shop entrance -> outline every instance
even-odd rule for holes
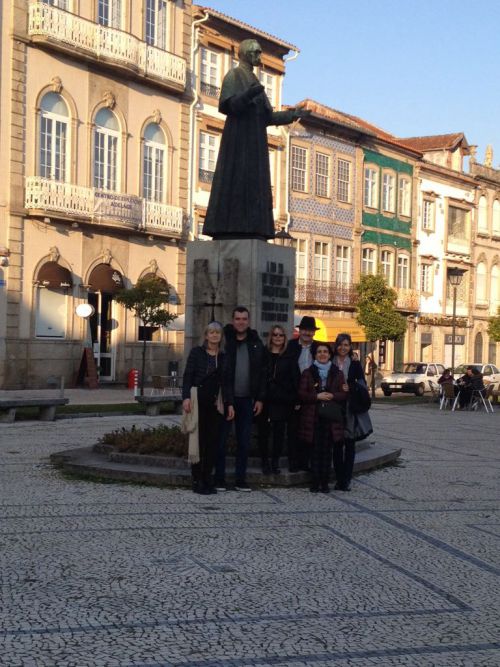
[[[113,310],[113,297],[111,294],[98,292],[99,293],[89,293],[88,298],[88,303],[94,307],[95,311],[91,317],[89,322],[92,341],[92,347],[100,381],[109,382],[114,381],[115,377],[115,350],[112,340],[112,332],[114,327]]]

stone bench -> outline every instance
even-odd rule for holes
[[[15,421],[17,408],[33,407],[39,409],[39,419],[42,421],[54,421],[55,419],[57,406],[68,404],[69,398],[34,398],[30,399],[0,399],[0,423],[11,423]]]
[[[178,394],[173,394],[158,396],[159,395],[147,396],[136,396],[135,399],[140,404],[145,406],[145,414],[149,416],[158,416],[160,412],[161,407],[169,403],[173,403],[177,414],[181,413],[182,407],[182,397],[180,393]]]

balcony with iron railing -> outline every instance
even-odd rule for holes
[[[202,81],[200,83],[200,92],[206,96],[218,99],[220,92],[220,88],[212,84]]]
[[[198,174],[199,180],[200,182],[205,183],[211,184],[213,182],[214,174],[215,172],[210,170],[200,169],[199,170]]]
[[[295,304],[302,306],[308,306],[329,309],[336,309],[340,308],[349,310],[356,308],[357,296],[355,286],[351,283],[346,284],[334,282],[326,282],[314,280],[306,280],[296,279],[295,290]]]
[[[97,60],[125,70],[140,78],[146,78],[167,87],[180,91],[185,90],[186,80],[186,61],[182,58],[157,47],[151,46],[132,35],[121,30],[98,24],[46,3],[32,0],[29,6],[28,33],[33,42],[41,43],[73,55],[80,55],[86,59]]]
[[[115,227],[165,236],[181,237],[183,230],[183,210],[179,207],[147,200],[133,195],[106,191],[57,181],[35,176],[26,178],[25,187],[25,206],[30,215],[52,216],[73,222],[81,222],[110,227]]]
[[[398,310],[406,312],[418,312],[420,309],[420,296],[417,290],[406,288],[394,287],[397,294],[396,307]]]

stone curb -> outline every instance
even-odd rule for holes
[[[176,466],[166,467],[165,463],[170,463],[167,457],[141,457],[139,462],[136,455],[124,455],[130,459],[124,461],[123,454],[118,455],[119,460],[110,460],[109,452],[96,451],[95,446],[62,451],[51,455],[50,460],[56,466],[66,472],[90,477],[96,479],[132,482],[165,487],[191,487],[191,476],[189,467],[185,459],[175,459]],[[363,447],[357,450],[354,473],[364,472],[396,462],[402,453],[400,448],[374,443],[365,447],[363,442]],[[290,473],[286,469],[279,475],[263,475],[258,468],[249,467],[247,473],[248,484],[277,487],[301,486],[308,483],[309,474],[305,472]],[[228,473],[227,478],[228,483],[234,482],[233,475]]]

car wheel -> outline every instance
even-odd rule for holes
[[[415,393],[415,395],[420,397],[424,395],[425,389],[425,387],[423,383],[420,383],[417,387]]]
[[[388,390],[385,390],[384,388],[383,392],[384,396],[388,397],[392,395],[392,391]]]

